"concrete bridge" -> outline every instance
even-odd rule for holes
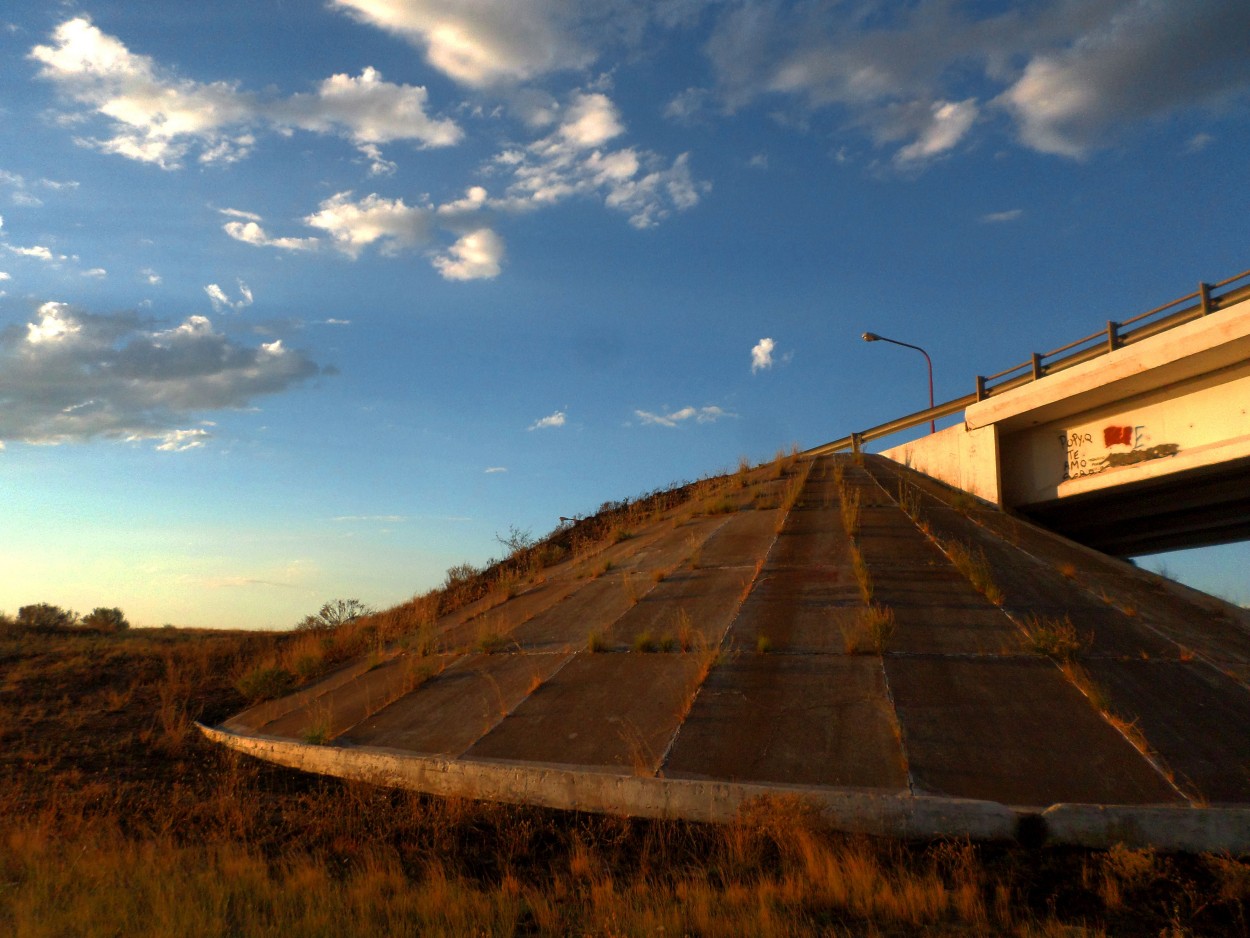
[[[978,376],[973,394],[813,450],[815,454],[855,448],[868,441],[963,410],[963,423],[884,451],[883,455],[1023,516],[1085,545],[1122,557],[1250,539],[1250,270],[1123,322],[1108,322],[1106,329],[986,379]]]

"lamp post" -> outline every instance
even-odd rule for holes
[[[927,352],[922,348],[918,346],[881,336],[871,332],[864,332],[862,337],[865,342],[883,341],[917,350],[923,354],[926,360],[928,368],[930,410],[934,407],[933,378],[932,362]],[[930,432],[935,433],[935,421],[931,418],[930,425]]]

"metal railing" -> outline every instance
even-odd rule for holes
[[[1196,291],[1123,321],[1108,321],[1105,329],[1045,353],[1033,353],[1029,360],[990,376],[975,376],[975,389],[972,393],[858,432],[806,451],[801,455],[814,456],[848,449],[858,451],[868,442],[959,412],[978,402],[1064,370],[1216,312],[1250,297],[1250,283],[1234,284],[1250,279],[1250,269],[1217,283],[1200,283]]]

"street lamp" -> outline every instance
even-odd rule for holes
[[[881,336],[871,332],[864,332],[862,337],[865,342],[883,341],[914,349],[921,352],[925,357],[928,367],[930,409],[932,410],[934,406],[933,379],[932,363],[929,355],[924,349],[918,346]],[[930,422],[931,433],[935,433],[935,422],[932,418]]]

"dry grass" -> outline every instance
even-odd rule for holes
[[[1035,652],[1059,661],[1069,661],[1075,658],[1091,644],[1092,636],[1079,636],[1070,618],[1066,616],[1062,619],[1058,619],[1030,614],[1024,625],[1028,647]]]
[[[859,610],[855,618],[849,626],[845,627],[843,636],[844,650],[847,654],[883,654],[896,627],[894,610],[890,607],[873,603]]]
[[[259,660],[280,660],[290,635],[169,630],[114,636],[0,636],[0,933],[33,938],[57,936],[480,935],[1014,935],[1248,935],[1250,864],[1238,858],[968,844],[962,841],[908,843],[830,834],[801,802],[776,801],[750,806],[735,824],[720,826],[654,821],[434,798],[304,774],[257,762],[204,742],[188,721],[219,722],[245,705],[233,679]],[[718,660],[716,651],[691,644],[699,657],[691,669],[689,703]],[[413,681],[438,661],[411,653],[387,667],[412,667]]]
[[[970,546],[956,541],[940,545],[956,568],[967,578],[973,587],[995,605],[1001,605],[1006,600],[1003,592],[993,579],[991,568],[982,548],[974,549]]]
[[[862,493],[860,489],[848,486],[843,486],[840,491],[840,511],[842,523],[847,536],[853,539],[857,537],[860,529]]]
[[[852,543],[849,547],[853,573],[863,601],[866,605],[871,605],[874,593],[874,587],[871,574],[858,544]]]

